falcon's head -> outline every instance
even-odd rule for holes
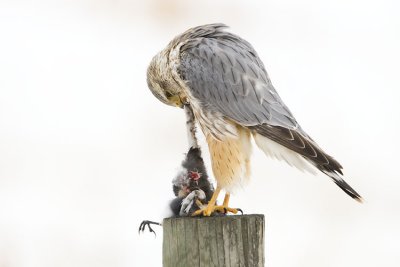
[[[181,95],[181,91],[179,90],[179,86],[174,80],[171,73],[167,62],[168,58],[167,53],[161,50],[152,60],[147,70],[147,80],[148,86],[151,91],[155,97],[165,104],[172,106],[183,108],[186,101],[184,99]]]

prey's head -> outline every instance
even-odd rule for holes
[[[179,90],[179,86],[174,80],[167,62],[168,61],[167,54],[163,50],[153,58],[148,68],[147,73],[147,80],[148,86],[151,91],[156,98],[165,104],[172,106],[183,108],[185,101],[183,96],[182,98],[181,90]]]

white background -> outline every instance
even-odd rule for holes
[[[137,235],[138,224],[144,219],[161,220],[168,213],[167,203],[172,197],[171,182],[187,148],[184,115],[181,110],[162,105],[149,92],[146,82],[146,70],[151,58],[175,36],[190,27],[213,22],[223,22],[230,26],[229,30],[245,38],[253,44],[265,64],[273,83],[304,129],[328,152],[342,163],[347,180],[365,199],[365,204],[359,204],[347,196],[325,176],[304,174],[282,163],[268,158],[255,148],[252,160],[252,183],[232,197],[231,205],[240,207],[247,213],[261,213],[266,215],[266,266],[400,266],[400,179],[398,170],[399,128],[400,6],[396,0],[290,1],[156,1],[4,1],[0,3],[0,267],[58,267],[161,266],[162,229],[157,229],[158,237],[149,234]]]

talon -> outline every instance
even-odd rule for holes
[[[194,211],[191,216],[197,216],[201,215],[206,217],[211,216],[211,214],[215,211],[217,207],[215,204],[216,200],[221,189],[217,186],[216,190],[214,191],[213,195],[209,201],[206,207],[203,207],[198,210]]]
[[[204,207],[206,208],[201,208],[198,210],[197,210],[190,215],[192,216],[200,216],[209,217],[214,211],[215,210],[208,211],[208,206]]]
[[[238,211],[242,211],[240,209],[232,208],[225,206],[221,205],[223,206],[217,206],[215,207],[215,211],[217,211],[225,214],[229,213],[233,213],[234,214],[238,213]]]
[[[149,226],[151,225],[148,225],[149,231],[153,233],[154,233],[156,239],[156,232]]]
[[[207,217],[211,216],[212,213],[215,212],[218,206],[212,205],[208,205],[199,209],[194,212],[193,212],[191,216],[202,216]]]
[[[239,211],[243,216],[243,212],[242,209],[238,208],[233,208],[222,206],[215,206],[210,209],[206,209],[209,207],[207,205],[205,208],[201,208],[192,213],[191,216],[209,216],[215,212],[220,213],[226,214],[229,213],[237,214]]]
[[[192,216],[195,217],[193,216],[198,216],[202,214],[203,210],[201,209],[195,211],[190,215]]]
[[[149,230],[149,232],[155,233],[154,234],[156,238],[156,232],[152,229],[151,224],[162,226],[162,224],[161,223],[145,220],[143,221],[142,221],[139,227],[138,233],[140,234],[140,233],[145,231],[146,226],[146,224]]]
[[[218,206],[216,205],[215,204],[217,197],[221,189],[218,186],[207,206],[198,210],[196,210],[193,214],[192,212],[192,216],[200,216],[198,215],[206,216],[210,216],[215,212],[226,214],[229,212],[235,214],[239,211],[243,214],[242,210],[228,207],[228,205],[230,194],[226,193],[223,204]]]
[[[144,222],[142,222],[139,227],[138,232],[139,236],[140,234],[142,230],[143,229],[141,229]]]

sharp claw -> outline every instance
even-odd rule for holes
[[[143,232],[143,229],[144,221],[140,224],[138,232],[139,236],[142,230]]]
[[[150,224],[147,224],[148,228],[150,232],[154,233],[156,239],[156,232],[151,228]]]
[[[156,238],[156,232],[152,229],[153,228],[149,225],[154,224],[161,226],[163,225],[160,223],[150,221],[146,220],[144,222],[143,220],[139,227],[138,233],[140,234],[140,233],[145,231],[146,226],[146,224],[149,230],[149,232],[155,233],[154,234]]]

